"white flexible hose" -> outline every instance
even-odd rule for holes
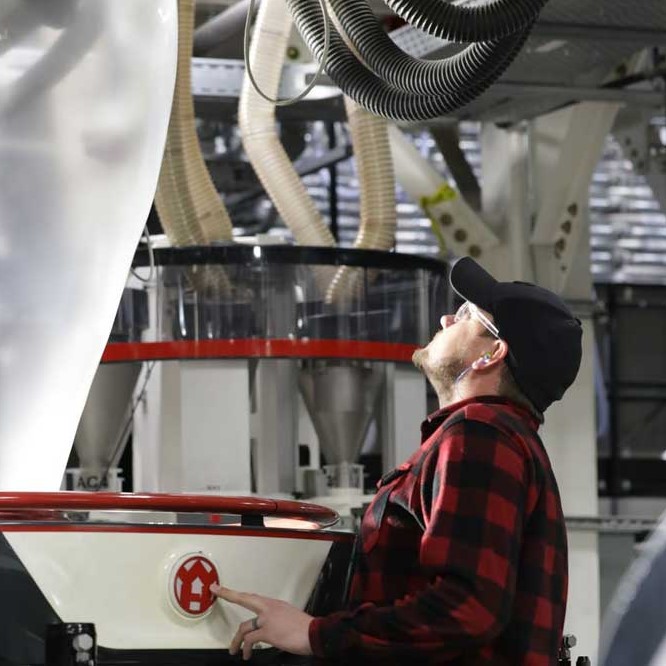
[[[293,167],[278,138],[275,119],[275,105],[258,95],[247,76],[244,80],[239,107],[239,122],[244,147],[256,173],[285,223],[291,230],[297,243],[305,245],[334,246],[335,241]],[[396,218],[393,169],[385,119],[375,117],[349,100],[345,100],[361,187],[361,212],[358,235],[354,247],[362,249],[392,249],[395,239]],[[250,50],[249,58],[257,83],[267,97],[276,98],[292,20],[285,6],[278,2],[265,2],[260,6]],[[343,303],[357,291],[360,270],[341,266],[331,280],[330,271],[318,271],[317,282],[325,288],[326,303]]]
[[[355,247],[362,249],[390,250],[394,246],[396,225],[395,184],[394,170],[389,141],[387,121],[368,112],[349,98],[344,98],[360,184],[360,225]]]
[[[325,246],[335,246],[335,241],[292,165],[279,139],[276,128],[275,105],[261,98],[252,85],[249,78],[245,75],[239,105],[239,124],[244,148],[258,177],[281,217],[292,232],[297,243],[304,245]],[[281,2],[268,1],[261,4],[255,25],[249,57],[256,81],[267,97],[276,98],[292,20],[286,5]]]
[[[232,223],[210,176],[202,155],[196,131],[194,111],[191,89],[191,61],[194,20],[194,0],[179,0],[179,34],[177,78],[166,147],[163,159],[155,202],[163,227],[172,244],[178,246],[208,243],[232,239]]]
[[[358,249],[390,250],[394,247],[396,227],[395,182],[393,164],[389,142],[387,121],[370,113],[345,96],[344,100],[356,162],[360,193],[360,211],[359,230],[353,246]],[[360,270],[345,266],[338,269],[326,295],[326,302],[337,302],[351,297],[359,287]]]
[[[173,246],[203,245],[232,239],[232,224],[226,209],[213,183],[203,158],[196,130],[194,110],[191,88],[191,60],[193,44],[194,16],[195,5],[194,0],[178,0],[179,24],[178,61],[176,84],[167,139],[155,200],[155,205],[166,234]],[[198,289],[227,292],[230,287],[228,278],[222,267],[200,266],[192,271],[193,282]]]
[[[330,23],[328,19],[328,12],[326,0],[319,0],[322,13],[322,18],[324,26],[324,41],[323,52],[316,73],[310,82],[296,96],[286,99],[280,99],[267,95],[263,90],[253,75],[252,62],[249,55],[250,49],[251,18],[254,11],[254,7],[256,0],[250,0],[250,5],[245,24],[243,49],[244,53],[245,72],[256,92],[266,101],[276,106],[290,106],[302,100],[313,90],[324,70],[328,55],[330,43]]]

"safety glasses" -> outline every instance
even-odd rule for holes
[[[491,320],[481,312],[476,305],[468,301],[467,301],[460,306],[454,317],[455,322],[474,319],[484,326],[495,338],[500,339],[499,330]]]

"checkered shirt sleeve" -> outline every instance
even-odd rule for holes
[[[507,626],[513,604],[522,531],[531,482],[529,462],[519,444],[491,424],[465,419],[442,431],[439,442],[418,462],[417,475],[409,502],[420,516],[423,528],[418,559],[429,581],[425,588],[387,605],[364,603],[355,609],[316,619],[310,625],[310,641],[316,656],[356,663],[378,659],[409,660],[413,663],[439,663],[456,660],[469,651],[480,652]]]

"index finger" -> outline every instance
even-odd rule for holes
[[[261,613],[264,609],[264,605],[260,596],[256,595],[237,591],[214,584],[210,586],[211,592],[218,597],[256,613]]]

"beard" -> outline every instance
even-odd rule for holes
[[[412,358],[412,362],[415,367],[419,370],[423,372],[424,368],[425,360],[427,356],[427,348],[417,348],[413,353]]]
[[[428,347],[416,349],[412,356],[412,361],[415,367],[425,374],[426,377],[433,387],[441,402],[449,402],[453,399],[455,394],[456,380],[466,368],[466,363],[462,356],[444,358],[433,361],[430,357]]]

